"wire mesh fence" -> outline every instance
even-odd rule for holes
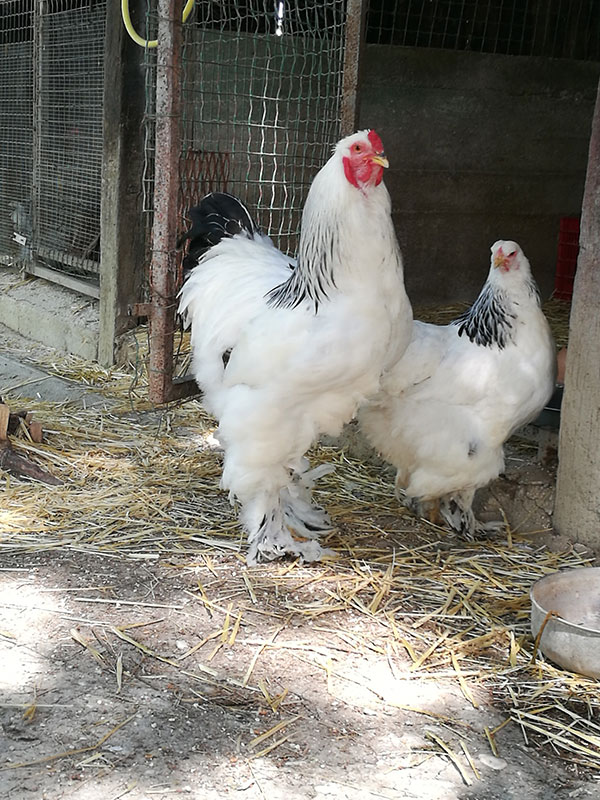
[[[31,240],[31,198],[33,135],[33,8],[34,0],[15,0],[15,2],[3,2],[0,7],[0,254],[6,258],[22,261],[29,259],[29,244]]]
[[[340,135],[340,100],[344,50],[345,0],[300,2],[264,0],[245,0],[241,2],[207,2],[196,4],[193,17],[183,26],[182,77],[182,148],[180,166],[181,185],[179,214],[181,227],[185,227],[185,212],[209,191],[220,190],[239,195],[258,215],[260,224],[284,251],[295,250],[301,210],[311,179],[330,154],[331,148]],[[146,143],[145,208],[152,211],[154,147],[151,123],[154,111],[153,84],[153,55],[149,50],[146,57],[148,129]],[[147,36],[156,31],[154,3],[148,5]]]
[[[34,114],[39,132],[36,142],[34,165],[34,211],[33,218],[36,254],[56,266],[92,276],[99,272],[100,200],[102,155],[103,55],[106,3],[80,0],[45,0],[38,15],[36,33],[39,43],[35,104]]]
[[[370,0],[367,22],[367,41],[380,44],[451,49],[487,53],[585,60],[600,60],[600,4],[594,0],[424,0]]]
[[[183,27],[178,216],[179,231],[186,227],[185,212],[210,190],[224,190],[240,196],[256,214],[260,224],[282,250],[292,252],[296,247],[301,212],[311,179],[327,158],[340,133],[348,0],[202,0]],[[75,274],[91,283],[98,283],[102,149],[103,50],[106,13],[118,14],[118,4],[102,0],[0,0],[0,257],[5,261],[48,264],[55,272]],[[367,22],[367,42],[397,46],[430,47],[488,53],[600,60],[600,3],[585,0],[369,0]],[[143,194],[149,231],[154,203],[156,50],[145,49],[146,99]],[[137,20],[148,38],[155,38],[157,27],[156,0],[139,0],[143,16]]]
[[[323,2],[316,0],[223,0],[196,3],[193,15],[183,27],[182,134],[180,224],[185,227],[185,211],[209,191],[217,189],[239,194],[259,215],[261,224],[283,250],[295,249],[301,208],[312,176],[327,157],[330,146],[339,136],[346,0]],[[600,3],[589,0],[369,0],[367,7],[367,42],[403,46],[429,47],[489,53],[600,60]],[[154,154],[153,127],[154,104],[153,91],[155,50],[146,55],[147,109],[146,158],[144,192],[146,211],[152,211]],[[156,31],[156,0],[147,0],[146,37],[154,38]]]
[[[100,203],[102,158],[103,56],[107,0],[10,0],[0,3],[0,155],[0,255],[31,269],[40,264],[96,282],[99,271]]]

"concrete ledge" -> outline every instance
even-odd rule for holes
[[[76,355],[89,361],[96,361],[98,354],[99,322],[98,301],[39,278],[26,279],[15,269],[0,266],[0,322],[15,332],[53,348]]]
[[[27,398],[33,398],[55,403],[69,402],[88,408],[108,408],[114,403],[111,399],[82,387],[79,383],[50,375],[35,367],[5,356],[0,355],[0,394],[8,393]]]

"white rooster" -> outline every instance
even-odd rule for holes
[[[500,474],[504,466],[503,442],[518,428],[535,417],[546,404],[554,388],[556,357],[552,336],[540,305],[539,293],[523,250],[513,241],[498,241],[491,247],[491,267],[487,281],[472,307],[449,325],[441,326],[414,321],[411,342],[404,354],[383,379],[380,393],[359,411],[360,426],[371,444],[397,469],[396,492],[410,510],[436,523],[443,522],[468,538],[498,526],[477,521],[471,508],[475,492]]]
[[[320,434],[336,435],[355,413],[359,404],[378,390],[381,373],[395,363],[410,340],[412,313],[404,287],[402,261],[391,218],[390,198],[381,178],[387,164],[380,137],[373,131],[363,131],[343,139],[313,181],[303,211],[297,263],[282,253],[257,229],[244,206],[230,195],[210,195],[191,214],[194,225],[187,235],[190,256],[204,251],[180,292],[180,312],[192,327],[192,367],[207,409],[219,419],[218,438],[225,451],[221,485],[241,504],[241,519],[249,539],[248,564],[290,553],[312,562],[325,553],[318,541],[319,534],[332,526],[324,510],[310,502],[310,488],[318,471],[309,472],[304,454]]]

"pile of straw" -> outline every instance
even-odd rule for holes
[[[107,371],[71,357],[45,363],[52,373],[96,387],[107,396],[108,410],[77,409],[67,404],[27,403],[27,407],[44,424],[45,442],[39,445],[22,438],[12,444],[62,480],[61,486],[43,486],[3,476],[3,504],[0,513],[0,553],[17,553],[57,549],[130,558],[190,556],[222,562],[222,586],[229,580],[243,581],[251,608],[262,590],[274,590],[281,612],[309,619],[328,618],[339,636],[358,646],[374,648],[343,625],[347,612],[361,615],[380,630],[376,650],[392,667],[425,681],[454,677],[469,704],[477,705],[477,686],[490,690],[510,720],[518,725],[525,741],[548,746],[575,764],[600,770],[600,726],[595,722],[600,706],[599,684],[554,667],[537,654],[529,633],[529,588],[535,580],[557,569],[585,566],[589,561],[575,548],[558,554],[537,543],[535,533],[506,535],[468,546],[449,533],[410,519],[394,500],[391,474],[373,464],[359,463],[337,449],[322,446],[314,449],[311,460],[335,462],[336,470],[319,481],[316,498],[330,511],[337,528],[325,541],[340,557],[315,566],[279,563],[231,573],[231,555],[243,562],[243,535],[225,496],[218,489],[222,457],[210,439],[215,425],[197,400],[163,410],[150,409],[145,398],[143,366],[147,351],[144,331],[134,336],[137,355],[127,367]],[[568,309],[554,303],[550,317],[558,343],[564,343],[568,332]],[[493,752],[501,726],[486,733]],[[16,398],[6,398],[14,409],[24,404]],[[230,619],[229,641],[237,623]],[[218,606],[219,598],[206,598],[207,602]]]

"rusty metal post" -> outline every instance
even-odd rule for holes
[[[341,135],[345,136],[354,132],[359,124],[359,87],[361,58],[364,41],[367,0],[348,0],[347,4],[345,34],[345,42],[342,87],[341,112]]]
[[[183,0],[158,0],[159,17],[156,86],[156,134],[154,196],[154,215],[152,235],[152,258],[150,268],[151,303],[149,320],[150,334],[149,371],[149,397],[152,402],[163,403],[188,393],[175,391],[173,384],[173,350],[175,310],[177,213],[180,184],[179,168],[181,148],[181,100],[182,16]]]

